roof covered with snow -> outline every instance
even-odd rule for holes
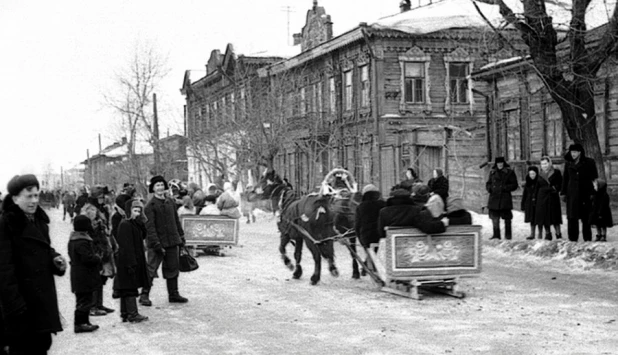
[[[382,18],[375,22],[370,24],[370,28],[396,30],[411,34],[425,34],[453,28],[489,28],[487,21],[494,27],[502,27],[508,25],[499,12],[499,6],[471,0],[444,0],[432,4],[416,8],[405,12]],[[607,22],[617,0],[592,0],[586,16],[586,22],[589,30]],[[553,17],[555,28],[567,31],[571,16],[571,1],[556,0],[554,1],[546,1],[547,14]],[[517,14],[523,14],[523,5],[521,1],[515,0],[505,0],[506,4]],[[479,15],[479,9],[483,15]]]
[[[476,9],[472,0],[445,0],[386,17],[370,24],[370,27],[377,29],[393,29],[412,34],[423,34],[435,32],[451,28],[484,27],[488,27],[488,25]],[[491,5],[477,2],[476,4],[491,23],[496,27],[498,27],[505,22],[499,12],[498,6]]]

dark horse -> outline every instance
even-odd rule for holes
[[[280,210],[279,203],[282,193],[286,190],[291,189],[291,186],[285,182],[273,171],[271,171],[264,176],[260,181],[255,190],[245,192],[241,194],[242,206],[243,206],[242,211],[247,218],[247,223],[255,222],[255,217],[253,213],[255,209],[260,209],[275,214]],[[256,190],[261,191],[259,194]]]
[[[285,189],[282,195],[280,204],[282,208],[281,217],[278,226],[281,236],[279,250],[284,263],[293,273],[293,279],[299,279],[302,275],[301,259],[303,243],[306,242],[308,248],[312,253],[314,261],[314,272],[311,278],[311,284],[315,285],[319,282],[321,274],[321,258],[323,257],[327,260],[331,274],[336,277],[340,275],[334,261],[334,249],[332,237],[336,234],[333,225],[334,214],[330,208],[330,195],[312,194],[306,195],[301,198],[291,189]],[[294,256],[296,265],[292,265],[291,261],[286,254],[286,246],[292,241],[295,247]]]
[[[331,208],[334,214],[334,225],[338,233],[344,234],[355,230],[355,215],[357,206],[359,205],[363,194],[359,192],[345,192],[345,193],[331,196]],[[343,242],[349,248],[352,255],[352,267],[353,269],[352,278],[356,279],[360,278],[359,266],[357,260],[353,255],[357,253],[356,244],[357,237],[348,238],[348,243]]]

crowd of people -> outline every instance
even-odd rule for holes
[[[565,156],[565,164],[563,172],[554,168],[551,158],[545,155],[541,158],[540,167],[530,165],[527,170],[521,202],[521,209],[524,213],[524,221],[530,225],[530,234],[527,239],[532,240],[536,238],[549,240],[562,238],[561,228],[562,220],[561,196],[566,204],[567,232],[569,241],[578,242],[581,222],[583,241],[592,241],[592,233],[591,226],[595,226],[597,230],[596,241],[606,241],[607,229],[612,227],[613,223],[607,190],[607,183],[599,178],[595,161],[585,156],[584,148],[579,144],[572,144]],[[518,181],[515,173],[509,166],[503,157],[497,157],[486,185],[489,196],[488,205],[489,215],[493,225],[493,239],[501,239],[499,219],[504,219],[506,239],[512,239],[512,192],[518,188]]]
[[[419,178],[414,169],[410,168],[406,172],[406,179],[391,188],[388,198],[384,200],[380,191],[374,184],[368,184],[363,187],[361,201],[355,211],[355,230],[360,242],[365,248],[369,248],[386,235],[385,227],[408,226],[416,227],[425,233],[443,233],[448,225],[459,225],[472,224],[472,216],[463,206],[461,198],[449,197],[449,182],[440,168],[433,170],[433,176],[426,184]]]
[[[62,330],[58,308],[54,276],[63,276],[70,264],[71,291],[75,294],[74,333],[86,333],[96,331],[100,326],[91,323],[91,317],[107,315],[116,311],[104,305],[104,288],[110,279],[112,298],[119,300],[121,322],[138,323],[147,321],[148,317],[139,313],[138,305],[151,307],[150,291],[160,269],[166,283],[169,303],[185,303],[189,301],[179,293],[179,249],[185,245],[184,233],[179,217],[185,214],[218,215],[240,218],[239,197],[231,183],[224,184],[222,191],[213,185],[205,193],[195,184],[170,184],[161,176],[152,177],[148,188],[152,197],[146,202],[132,183],[126,183],[118,195],[101,185],[81,188],[78,195],[70,191],[65,193],[57,200],[63,203],[63,222],[68,214],[73,227],[68,242],[68,262],[51,245],[49,230],[50,219],[40,204],[40,183],[34,175],[16,175],[7,185],[8,195],[3,198],[0,220],[0,354],[35,354],[46,354],[52,343],[52,335]]]
[[[131,183],[126,183],[118,195],[101,185],[81,189],[78,195],[69,191],[61,195],[64,222],[68,213],[73,228],[68,241],[69,263],[51,245],[48,216],[39,204],[41,184],[33,174],[15,176],[7,185],[8,195],[3,198],[0,222],[0,354],[8,347],[11,354],[46,354],[52,343],[52,335],[62,330],[58,308],[54,276],[63,276],[70,264],[71,291],[75,294],[74,333],[85,333],[97,330],[90,317],[103,316],[116,311],[104,305],[104,287],[112,279],[112,298],[119,300],[121,322],[137,323],[147,321],[148,317],[139,313],[138,305],[151,307],[150,291],[160,268],[166,283],[169,303],[185,303],[189,301],[179,293],[179,264],[180,250],[186,243],[180,219],[182,215],[219,215],[240,219],[240,196],[233,184],[227,181],[221,190],[212,183],[204,192],[197,184],[169,183],[161,176],[153,176],[148,187],[151,198],[146,202]],[[606,182],[598,178],[595,161],[586,157],[580,144],[572,144],[567,153],[563,172],[555,169],[549,157],[542,157],[540,167],[529,166],[523,189],[521,208],[530,227],[529,239],[561,237],[562,214],[560,196],[565,199],[569,241],[578,241],[580,220],[584,241],[592,241],[591,226],[597,227],[597,241],[606,241],[607,228],[613,227]],[[433,176],[426,184],[419,179],[413,168],[406,171],[406,179],[392,188],[386,201],[375,185],[369,184],[363,187],[361,201],[356,210],[355,230],[361,244],[368,249],[385,236],[385,226],[413,226],[426,233],[441,233],[450,225],[472,224],[472,216],[463,206],[462,199],[449,195],[449,181],[441,169],[433,169]],[[519,188],[516,175],[503,157],[497,157],[487,182],[489,216],[493,225],[493,239],[501,239],[500,219],[504,220],[506,240],[512,238],[512,192]]]

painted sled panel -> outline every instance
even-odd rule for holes
[[[387,237],[382,241],[384,246],[379,256],[383,263],[383,272],[388,279],[400,280],[442,278],[446,276],[474,276],[481,272],[481,255],[480,226],[451,226],[442,234],[425,234],[414,228],[387,228]]]
[[[181,217],[181,223],[185,234],[186,244],[203,246],[212,245],[221,246],[230,245],[234,246],[238,244],[238,234],[239,228],[238,219],[229,218],[224,216],[213,216],[203,215],[189,216],[185,215]]]

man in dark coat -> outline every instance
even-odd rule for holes
[[[101,285],[101,278],[99,274],[101,260],[101,256],[95,253],[94,243],[88,232],[93,233],[93,229],[92,224],[89,218],[83,215],[75,216],[74,223],[74,230],[70,236],[68,246],[71,268],[70,274],[71,280],[71,289],[76,298],[76,307],[74,315],[74,333],[91,332],[97,330],[99,326],[90,324],[89,317],[91,308],[95,306],[94,293]]]
[[[488,206],[489,212],[489,216],[492,221],[493,227],[493,235],[490,239],[501,239],[500,230],[500,218],[505,219],[505,238],[509,240],[512,238],[512,231],[511,222],[513,217],[512,212],[513,205],[511,192],[518,188],[518,181],[515,173],[508,165],[503,157],[496,157],[494,166],[490,173],[489,179],[486,184],[486,189],[489,194]]]
[[[178,289],[179,263],[179,247],[184,245],[184,233],[182,229],[174,200],[165,194],[168,187],[166,180],[161,176],[155,176],[150,180],[149,192],[154,194],[145,207],[147,238],[147,260],[149,276],[151,281],[157,276],[157,270],[162,263],[162,272],[167,284],[169,302],[178,303],[187,303],[188,299],[180,295]],[[139,303],[145,306],[153,305],[149,298],[149,288],[143,287]]]
[[[75,215],[80,215],[82,207],[88,202],[89,195],[86,186],[84,186],[80,188],[80,195],[77,197],[75,205]]]
[[[409,226],[418,228],[424,233],[430,234],[437,233],[443,233],[448,225],[448,218],[439,219],[435,219],[428,210],[424,210],[420,207],[415,205],[407,189],[396,189],[391,192],[391,196],[386,203],[386,207],[381,208],[378,223],[378,231],[380,238],[384,238],[386,235],[384,228],[390,226]]]
[[[579,144],[573,144],[569,147],[569,151],[565,156],[565,163],[561,195],[566,195],[566,202],[568,225],[568,236],[570,241],[578,241],[579,233],[579,221],[581,218],[582,224],[582,233],[584,241],[592,241],[592,233],[588,218],[591,206],[591,199],[594,193],[593,181],[599,178],[595,161],[591,158],[586,157],[583,147]]]
[[[10,354],[46,354],[52,343],[51,334],[62,331],[58,307],[54,275],[64,275],[67,265],[65,259],[52,248],[49,233],[49,218],[39,205],[39,183],[34,175],[28,174],[15,177],[9,181],[7,188],[9,193],[3,201],[3,213],[0,217],[0,307],[5,324]]]
[[[386,205],[384,200],[381,199],[381,193],[374,184],[367,184],[362,191],[363,193],[361,203],[357,206],[355,214],[355,230],[360,242],[364,247],[368,248],[371,243],[379,243],[379,235],[377,229],[379,214],[380,210]]]

